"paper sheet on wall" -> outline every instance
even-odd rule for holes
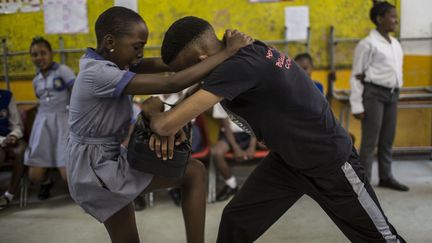
[[[309,23],[309,6],[299,6],[297,7],[285,7],[285,22],[286,32],[285,36],[286,40],[293,40],[297,41],[301,40],[305,40],[307,39]]]
[[[20,5],[20,4],[19,0],[0,0],[0,13],[3,14],[10,14],[17,13],[19,9]]]
[[[33,12],[40,11],[41,7],[40,0],[21,0],[21,4],[20,11],[23,12]]]
[[[432,0],[401,0],[401,8],[400,27],[401,25],[400,36],[403,38],[428,38],[432,37],[432,15],[429,13],[432,8]],[[425,40],[413,41],[401,41],[402,46],[404,54],[411,55],[432,56],[432,39],[423,39]]]
[[[114,2],[114,6],[120,6],[128,8],[136,12],[138,12],[138,4],[137,0],[115,0]]]
[[[0,14],[11,14],[18,13],[19,11],[24,13],[40,11],[41,7],[40,0],[0,0]]]
[[[45,0],[43,4],[44,18],[45,29],[45,33],[50,34],[80,33],[88,33],[89,29],[88,27],[87,8],[86,0]]]

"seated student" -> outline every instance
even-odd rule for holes
[[[156,98],[147,100],[147,112],[152,130],[163,137],[174,134],[193,118],[220,102],[236,123],[240,124],[247,132],[255,134],[258,140],[266,144],[270,152],[250,175],[242,187],[224,209],[220,224],[217,242],[222,243],[237,242],[253,242],[259,237],[299,199],[305,194],[317,201],[348,239],[354,242],[405,242],[388,221],[366,176],[348,134],[336,120],[327,101],[300,67],[288,57],[257,40],[252,45],[241,48],[235,55],[216,67],[205,80],[200,90],[168,112],[161,112],[162,102]],[[223,48],[223,44],[217,37],[212,27],[207,21],[194,17],[185,17],[175,22],[166,32],[162,46],[162,59],[174,71],[179,71],[219,53]]]
[[[312,71],[314,67],[313,64],[313,60],[309,53],[302,53],[295,56],[294,60],[305,72],[310,79],[311,77]],[[314,81],[314,82],[316,86],[320,91],[322,94],[324,91],[323,86],[320,82]]]
[[[305,72],[310,79],[314,65],[313,67],[313,60],[309,53],[302,53],[295,56],[294,60]],[[321,92],[322,93],[324,93],[323,86],[322,84],[316,81],[314,81],[314,82],[316,86]],[[349,132],[352,142],[352,144],[355,144],[355,137],[353,134]]]
[[[216,196],[216,201],[222,201],[226,200],[237,192],[238,188],[236,177],[232,173],[230,167],[225,159],[225,155],[228,151],[232,150],[234,157],[236,161],[242,161],[254,158],[256,149],[256,138],[245,132],[228,118],[228,114],[225,112],[220,104],[216,104],[213,108],[213,118],[222,119],[222,127],[219,140],[211,149],[211,154],[215,159],[217,171],[223,176],[225,182],[225,186]]]
[[[11,159],[13,168],[12,175],[8,188],[0,198],[0,209],[5,207],[12,201],[17,189],[24,170],[23,160],[26,144],[23,139],[23,128],[19,111],[11,92],[6,90],[0,90],[0,166],[4,163],[6,159]]]

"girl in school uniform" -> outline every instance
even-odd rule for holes
[[[68,133],[68,107],[70,99],[71,89],[75,79],[75,74],[68,66],[54,62],[50,43],[42,37],[37,37],[32,40],[30,47],[30,51],[31,59],[38,69],[38,72],[33,80],[33,87],[39,102],[38,111],[32,129],[25,157],[25,164],[30,167],[29,172],[29,176],[32,182],[42,183],[38,198],[42,200],[50,197],[49,192],[53,184],[47,173],[48,168],[58,168],[63,180],[66,181],[65,162],[65,146]]]
[[[201,80],[207,73],[242,47],[252,42],[250,38],[241,33],[228,31],[226,35],[227,47],[219,54],[215,55],[207,61],[171,76],[139,74],[128,69],[132,67],[142,73],[152,73],[169,71],[159,58],[143,59],[143,50],[148,38],[148,29],[143,19],[134,11],[121,7],[112,7],[101,14],[96,21],[95,28],[97,39],[97,49],[88,48],[86,54],[80,59],[80,71],[74,85],[71,99],[69,120],[70,130],[66,154],[68,159],[66,165],[71,196],[86,212],[105,225],[112,242],[139,242],[133,206],[133,201],[139,194],[149,192],[159,188],[180,187],[182,191],[182,207],[186,229],[187,242],[204,242],[205,204],[205,167],[198,161],[193,160],[188,163],[184,176],[177,179],[171,179],[144,173],[130,168],[126,158],[125,149],[119,144],[127,136],[131,115],[131,100],[130,95],[168,93],[177,92]],[[173,145],[174,141],[173,137],[160,137],[161,146],[157,146],[158,155],[169,160],[167,152]],[[144,104],[143,111],[154,109]]]

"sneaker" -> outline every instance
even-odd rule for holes
[[[175,204],[176,206],[180,206],[181,204],[181,189],[179,188],[169,189],[169,194],[171,198]]]
[[[409,187],[400,183],[396,180],[393,178],[389,178],[391,179],[384,180],[380,180],[378,185],[379,187],[383,187],[392,189],[400,191],[409,191]]]
[[[6,196],[2,195],[0,197],[0,209],[2,209],[8,206],[10,202],[10,201]]]
[[[217,201],[222,201],[226,200],[236,193],[238,189],[238,187],[234,188],[232,188],[226,185],[217,195],[216,198]]]
[[[49,198],[51,196],[50,191],[54,185],[54,183],[53,181],[49,182],[51,183],[45,184],[40,185],[40,189],[38,195],[38,199],[41,200],[45,200]]]
[[[139,197],[138,195],[134,201],[134,205],[135,211],[141,211],[145,209],[146,207],[146,202],[144,196],[145,195],[139,195]]]

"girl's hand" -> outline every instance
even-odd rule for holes
[[[353,114],[353,115],[356,119],[361,120],[363,120],[365,117],[365,112],[361,112],[363,113]]]
[[[253,145],[249,146],[247,150],[246,149],[247,158],[249,159],[253,159],[255,157],[256,147],[255,145],[251,146]]]
[[[233,148],[233,153],[235,160],[240,162],[241,161],[247,160],[247,154],[239,147],[235,148]]]
[[[223,42],[227,45],[226,46],[225,50],[230,56],[235,54],[239,49],[243,47],[253,43],[254,39],[249,36],[237,30],[233,30],[227,29],[223,38]]]
[[[13,147],[17,144],[18,138],[14,135],[7,135],[7,136],[3,143],[4,143],[4,146],[9,146]]]
[[[363,73],[361,74],[357,74],[355,75],[356,79],[362,82],[363,84],[365,81],[365,74]]]

